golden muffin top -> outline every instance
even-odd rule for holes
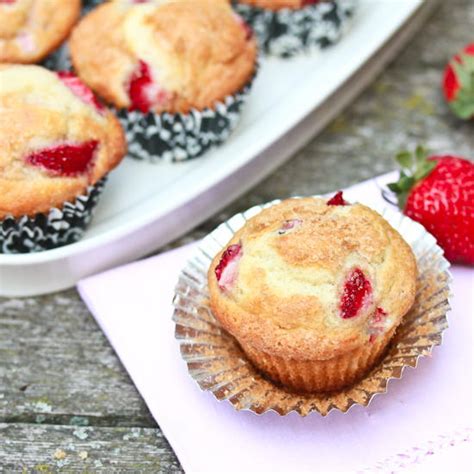
[[[151,111],[158,112],[185,113],[194,108],[201,110],[238,91],[248,82],[254,73],[256,65],[257,47],[250,30],[225,0],[153,0],[137,3],[124,0],[117,0],[98,7],[81,20],[71,36],[70,48],[74,66],[81,78],[100,95],[117,107],[138,110],[145,113]]]
[[[374,341],[379,336],[397,326],[414,302],[417,273],[415,258],[411,249],[396,230],[376,212],[363,205],[346,203],[339,194],[331,201],[318,198],[289,199],[264,210],[248,221],[214,259],[208,273],[211,307],[224,328],[240,340],[270,354],[295,359],[328,359]]]
[[[316,4],[327,0],[238,0],[238,3],[252,6],[265,9],[274,10],[278,10],[287,8],[290,9],[297,9]]]
[[[79,16],[81,3],[79,0],[0,0],[0,63],[33,63],[38,62],[60,45],[62,41],[66,38]]]
[[[95,183],[117,165],[124,155],[126,149],[124,133],[116,117],[99,103],[93,94],[77,77],[70,73],[55,73],[39,66],[25,65],[0,65],[0,219],[10,214],[14,216],[29,215],[47,211],[52,207],[57,207],[83,193],[88,185]]]

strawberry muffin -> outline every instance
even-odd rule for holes
[[[353,14],[356,0],[233,0],[234,8],[255,31],[262,49],[267,54],[283,57],[289,57],[307,50],[325,48],[335,43],[341,38],[348,23]]]
[[[83,18],[73,32],[70,43],[71,57],[75,69],[84,82],[110,103],[121,110],[130,145],[129,154],[138,158],[164,158],[173,161],[195,157],[225,140],[238,121],[240,110],[256,71],[257,47],[251,31],[225,0],[165,0],[133,1],[118,0],[99,6]]]
[[[0,0],[0,63],[35,63],[42,60],[65,40],[79,16],[81,4],[80,0]]]
[[[89,221],[103,185],[104,178],[121,160],[126,152],[125,137],[117,118],[98,101],[90,90],[71,72],[51,72],[39,66],[15,65],[0,65],[0,154],[0,253],[26,252],[43,250],[71,243],[80,237]]]
[[[330,200],[318,198],[289,199],[264,210],[248,221],[214,259],[208,273],[211,309],[223,327],[235,337],[251,361],[267,376],[292,390],[310,392],[337,390],[353,383],[365,375],[382,356],[403,317],[413,305],[416,291],[417,267],[412,250],[399,234],[376,212],[361,204],[349,204],[340,193]]]

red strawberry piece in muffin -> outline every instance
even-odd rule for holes
[[[104,106],[98,99],[95,95],[76,75],[68,71],[58,71],[57,74],[60,79],[75,95],[79,97],[88,104],[93,106],[100,112],[104,112]]]
[[[94,155],[99,145],[97,139],[78,144],[62,144],[39,150],[33,152],[25,158],[26,162],[34,166],[39,166],[55,174],[62,176],[75,176],[87,173],[93,163]]]
[[[345,280],[340,305],[340,314],[343,319],[348,319],[357,316],[362,308],[367,304],[371,296],[372,290],[371,283],[360,268],[354,268]]]
[[[344,200],[342,191],[338,191],[333,197],[328,200],[327,204],[329,205],[342,206],[347,205],[347,202]]]
[[[238,263],[243,254],[241,244],[235,244],[228,247],[223,254],[218,265],[215,270],[215,274],[219,284],[219,286],[222,290],[227,291],[231,290],[234,283],[237,277]]]
[[[139,64],[130,79],[128,92],[131,103],[129,108],[131,111],[138,110],[143,113],[147,113],[155,107],[164,107],[167,102],[171,97],[169,93],[159,87],[155,80],[152,77],[150,67],[145,62],[140,60]]]

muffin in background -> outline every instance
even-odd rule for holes
[[[80,0],[0,0],[0,63],[38,63],[59,46],[66,38],[79,17],[81,5]]]
[[[119,164],[126,151],[125,137],[117,118],[97,100],[91,90],[70,72],[52,72],[39,66],[25,65],[0,65],[0,147],[0,253],[24,253],[49,249],[74,242],[80,238],[89,222],[108,173]]]
[[[207,0],[153,1],[136,3],[118,0],[98,6],[82,19],[71,36],[70,47],[73,65],[82,80],[107,101],[122,111],[120,115],[131,145],[128,153],[137,158],[177,161],[201,155],[208,149],[224,141],[236,126],[242,106],[256,72],[257,58],[257,46],[251,31],[225,0]]]
[[[414,304],[417,273],[415,257],[407,243],[378,213],[361,204],[348,204],[339,193],[329,201],[318,198],[290,199],[266,209],[248,221],[213,260],[208,275],[211,309],[224,329],[234,336],[252,363],[271,379],[294,391],[319,392],[338,390],[359,380],[380,360],[403,317]]]
[[[303,52],[315,49],[323,49],[337,42],[342,37],[355,10],[356,0],[233,0],[234,8],[254,30],[261,48],[266,54],[281,57],[290,57]]]

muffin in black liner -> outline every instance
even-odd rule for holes
[[[261,50],[267,54],[287,58],[312,49],[323,49],[335,43],[342,37],[349,21],[352,17],[358,0],[339,0],[323,1],[297,9],[286,8],[275,11],[243,4],[233,0],[234,9],[253,29],[258,39]]]
[[[87,188],[86,193],[75,198],[74,202],[67,202],[60,208],[53,208],[47,213],[39,213],[33,216],[22,216],[18,218],[8,216],[0,221],[0,253],[9,254],[29,253],[47,250],[74,243],[82,237],[93,216],[93,212],[102,192],[106,179],[105,177]]]
[[[188,114],[152,113],[144,114],[139,111],[132,112],[124,110],[119,111],[118,116],[125,131],[128,144],[128,155],[134,158],[154,162],[163,160],[169,162],[183,161],[201,156],[210,149],[219,145],[227,139],[238,124],[243,106],[249,94],[256,72],[251,80],[235,94],[227,96],[222,100],[215,103],[213,108],[206,108],[202,110],[193,109]]]
[[[215,103],[214,107],[201,110],[193,109],[188,114],[152,113],[144,114],[139,111],[118,110],[117,115],[125,131],[128,145],[128,156],[140,160],[155,162],[163,160],[171,162],[182,161],[198,157],[227,140],[239,122],[242,108],[246,101],[256,74],[256,71],[251,80],[235,94],[227,96],[222,100]],[[53,70],[72,70],[67,44],[63,46],[46,60],[44,66]]]
[[[173,114],[165,112],[160,114],[152,113],[144,114],[139,111],[118,110],[117,115],[125,131],[128,145],[128,156],[135,159],[153,162],[165,161],[170,162],[184,161],[201,156],[211,149],[225,142],[234,130],[239,122],[242,108],[246,101],[258,70],[258,60],[254,72],[250,80],[239,91],[216,102],[213,107],[209,107],[202,110],[194,109],[185,114]],[[46,59],[43,65],[51,70],[73,70],[67,44],[65,44]],[[85,0],[83,14],[102,3],[104,0]]]

